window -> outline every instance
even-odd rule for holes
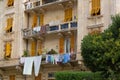
[[[11,54],[11,46],[12,48],[11,42],[6,42],[5,45],[5,58],[10,58]]]
[[[36,43],[37,42],[33,41],[31,43],[31,56],[35,56],[36,47]]]
[[[44,14],[40,14],[40,26],[44,25]]]
[[[62,36],[59,40],[59,53],[62,54],[64,53],[64,38]]]
[[[67,8],[69,9],[65,9],[64,14],[65,14],[64,17],[64,22],[71,21],[72,21],[72,8]]]
[[[38,17],[35,13],[33,16],[33,20],[32,27],[33,28],[37,26],[41,26],[44,25],[44,15],[42,14],[41,13]]]
[[[35,14],[33,15],[33,19],[32,28],[33,28],[37,26],[37,15]]]
[[[14,5],[14,0],[8,0],[7,5],[9,7]]]
[[[15,75],[11,75],[9,76],[10,80],[15,80]]]
[[[70,53],[70,38],[66,38],[65,41],[64,47],[65,51],[64,52],[66,53]]]
[[[6,33],[12,32],[13,22],[13,18],[8,18],[7,21],[7,25],[5,29]]]
[[[38,44],[38,54],[42,54],[42,41],[39,41]]]
[[[91,15],[93,16],[100,15],[100,0],[92,0],[91,7]]]
[[[75,37],[73,33],[70,37],[66,37],[66,38],[61,37],[59,40],[59,53],[63,53],[61,54],[66,53],[73,53],[75,48]]]

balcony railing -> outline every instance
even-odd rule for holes
[[[40,1],[42,0],[38,0],[34,1],[26,2],[23,4],[25,5],[25,9],[26,11],[30,9],[33,9],[39,7],[39,8],[42,7],[46,6],[50,5],[48,6],[55,4],[64,3],[62,2],[70,1],[68,0],[46,0]]]
[[[41,2],[39,1],[36,1],[32,2],[26,2],[25,5],[25,9],[30,9],[40,6]]]
[[[37,37],[42,35],[46,33],[46,25],[44,26],[39,27],[41,26],[39,26],[32,29],[31,28],[27,28],[22,30],[23,32],[23,38],[27,38],[36,37],[37,35]]]
[[[77,28],[77,21],[72,21],[68,22],[56,25],[50,26],[47,27],[47,33],[56,32],[65,31],[72,30],[76,30]]]
[[[53,2],[59,1],[61,0],[44,0],[43,4],[45,4]]]

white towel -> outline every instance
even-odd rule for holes
[[[34,66],[35,76],[38,76],[40,68],[42,56],[36,56],[34,59]]]
[[[32,68],[34,57],[26,57],[25,60],[24,66],[23,75],[31,75],[32,71]]]

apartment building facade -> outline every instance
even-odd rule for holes
[[[65,70],[74,71],[84,71],[88,69],[84,66],[83,60],[81,56],[81,52],[80,48],[83,37],[89,33],[96,31],[96,30],[101,32],[105,30],[111,22],[111,15],[113,15],[119,13],[119,7],[120,1],[118,0],[0,0],[0,33],[0,44],[1,42],[0,51],[0,79],[7,80],[54,80],[54,73],[58,71],[67,71]],[[40,64],[40,68],[38,76],[35,76],[34,70],[33,69],[31,75],[24,75],[24,69],[25,63],[23,64],[21,63],[21,59],[31,58],[35,57],[39,57],[37,56],[42,56]],[[56,63],[56,59],[54,59],[58,56],[60,56],[59,60],[62,59],[61,61]],[[31,66],[27,66],[28,70]],[[32,68],[35,68],[35,66],[32,65]]]

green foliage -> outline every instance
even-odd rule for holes
[[[117,16],[112,16],[112,23],[107,30],[106,30],[102,33],[98,34],[94,34],[92,35],[88,34],[88,35],[84,37],[83,42],[81,44],[82,55],[84,59],[84,62],[87,67],[93,71],[102,71],[103,75],[108,78],[113,77],[117,74],[119,74],[120,70],[120,15],[115,15]]]
[[[103,80],[101,75],[100,74],[100,73],[84,72],[71,72],[73,71],[69,72],[65,71],[67,72],[56,72],[55,75],[55,79],[58,80]]]
[[[46,54],[59,54],[53,49],[52,49]]]
[[[28,57],[29,55],[27,50],[24,50],[24,52],[22,56],[23,57]]]

